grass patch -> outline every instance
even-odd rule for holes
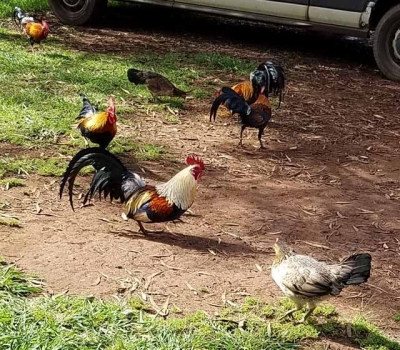
[[[0,225],[2,226],[15,227],[19,228],[22,226],[19,223],[19,221],[13,218],[9,218],[3,217],[0,216]]]
[[[41,292],[42,282],[38,280],[34,277],[26,274],[17,269],[12,265],[8,265],[1,260],[0,261],[0,292],[6,292],[14,296],[25,296],[29,295],[33,293],[37,293]],[[0,317],[0,323],[2,322]]]
[[[0,180],[0,187],[10,188],[17,187],[24,187],[26,186],[26,182],[24,180],[16,178],[8,178]]]
[[[376,327],[368,322],[364,317],[360,316],[361,317],[356,317],[353,321],[352,327],[355,332],[355,334],[358,344],[367,350],[400,350],[400,344],[392,341],[386,338],[382,331],[381,331]]]
[[[218,86],[214,86],[206,79],[210,74],[233,71],[246,74],[253,68],[255,63],[226,55],[213,53],[188,54],[184,53],[168,53],[156,55],[151,52],[131,53],[127,55],[84,52],[71,52],[56,38],[49,38],[44,44],[44,51],[34,55],[27,48],[27,40],[16,30],[0,29],[0,60],[2,64],[2,72],[0,72],[0,83],[3,87],[0,93],[1,102],[0,111],[2,117],[0,121],[1,134],[0,141],[23,145],[44,147],[56,144],[62,135],[70,134],[73,122],[81,107],[81,99],[77,92],[84,92],[93,103],[105,110],[109,95],[114,94],[116,98],[117,115],[121,124],[125,120],[132,120],[131,116],[137,114],[137,103],[146,109],[149,105],[167,115],[166,102],[172,108],[181,109],[184,103],[183,99],[165,98],[159,105],[148,101],[151,96],[145,86],[131,84],[126,77],[127,68],[134,67],[140,69],[156,71],[164,75],[180,88],[187,91],[191,90],[190,95],[199,98],[209,98]],[[204,81],[201,86],[193,83],[196,81]],[[133,119],[134,124],[141,117]],[[177,122],[174,118],[169,122]],[[120,138],[117,133],[116,141]]]
[[[312,322],[302,325],[279,321],[270,317],[283,313],[286,308],[281,304],[269,305],[250,297],[239,307],[225,311],[224,319],[218,319],[200,311],[187,317],[163,319],[154,318],[151,313],[151,307],[138,298],[134,298],[118,301],[105,301],[95,298],[72,297],[63,295],[55,297],[37,296],[27,298],[30,294],[40,292],[40,282],[3,263],[0,267],[0,348],[9,349],[71,349],[154,350],[158,349],[171,350],[177,349],[228,350],[246,349],[259,350],[279,350],[302,348],[301,344],[303,339],[317,339],[321,333],[321,326]],[[357,317],[352,326],[356,335],[353,340],[368,350],[398,350],[398,345],[385,338],[381,332],[363,319]],[[346,326],[332,316],[332,306],[322,312],[330,315],[325,319],[336,334],[345,335]]]
[[[393,317],[393,318],[396,322],[400,322],[400,313],[396,313]]]
[[[12,14],[15,6],[17,6],[27,12],[32,11],[43,10],[48,9],[49,6],[47,0],[2,0],[0,3],[0,16],[1,18],[12,17]]]
[[[194,62],[200,65],[205,65],[209,68],[217,70],[221,70],[233,72],[244,73],[249,73],[257,66],[256,62],[248,60],[244,60],[240,58],[229,55],[213,52],[208,53],[199,53],[194,56]]]
[[[31,173],[36,172],[43,176],[61,176],[63,173],[67,165],[67,160],[54,157],[46,159],[40,158],[33,158],[25,157],[23,158],[6,158],[0,159],[0,178],[6,175],[18,175],[23,174],[28,175]],[[23,184],[22,180],[17,179],[13,179],[13,184],[17,184],[17,182],[20,187],[22,183]],[[7,183],[10,179],[3,179],[0,183]]]
[[[161,146],[156,145],[152,144],[147,144],[140,146],[138,150],[135,154],[136,154],[137,159],[142,160],[150,161],[154,160],[158,160],[162,158],[166,153],[165,149]]]

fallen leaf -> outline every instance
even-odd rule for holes
[[[93,281],[94,282],[89,285],[91,286],[95,286],[100,284],[101,280],[101,276],[99,276]]]
[[[193,287],[186,281],[185,282],[186,284],[189,289],[196,295],[198,295],[198,294],[197,290]]]
[[[208,249],[208,250],[211,254],[216,256],[218,254],[216,252],[211,249]]]
[[[336,213],[338,217],[343,219],[346,218],[344,215],[342,215],[338,210]]]

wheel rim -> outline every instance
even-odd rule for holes
[[[395,57],[399,60],[400,60],[400,29],[398,29],[395,34],[392,42],[393,52]]]
[[[62,0],[62,5],[67,11],[72,12],[78,12],[82,10],[85,7],[87,0]]]

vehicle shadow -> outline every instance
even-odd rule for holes
[[[100,52],[113,50],[112,41],[116,51],[125,51],[156,48],[160,50],[173,51],[182,48],[185,52],[202,50],[206,51],[210,50],[210,42],[214,45],[221,45],[220,53],[224,51],[223,45],[237,48],[241,57],[258,55],[261,60],[270,57],[283,61],[286,67],[296,64],[302,58],[308,62],[313,62],[317,64],[345,62],[350,65],[369,70],[377,70],[369,40],[336,35],[328,32],[314,32],[295,27],[284,27],[280,26],[214,16],[176,9],[162,8],[149,5],[128,5],[120,3],[109,8],[106,18],[99,22],[96,26],[75,28],[78,32],[95,34],[99,29],[108,31],[101,38],[97,37],[97,42],[90,43],[90,49]],[[139,36],[133,40],[125,36],[121,36],[121,32],[126,33],[134,32]],[[85,34],[77,40],[84,44]],[[176,46],[177,39],[181,45]],[[84,45],[78,49],[85,50]],[[285,53],[292,53],[290,57]]]

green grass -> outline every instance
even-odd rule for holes
[[[1,0],[0,5],[0,18],[4,18],[11,17],[15,6],[17,6],[27,12],[32,11],[40,10],[44,10],[48,8],[48,4],[47,0]]]
[[[8,178],[0,180],[0,187],[12,188],[15,187],[24,187],[26,186],[26,182],[24,180],[16,178]]]
[[[149,112],[156,111],[167,123],[180,123],[179,118],[170,114],[168,108],[179,109],[183,107],[184,100],[174,98],[163,98],[161,103],[153,103],[150,99],[151,95],[145,86],[131,84],[126,77],[126,70],[131,67],[159,72],[167,77],[183,90],[191,90],[190,94],[196,98],[208,98],[218,86],[209,85],[209,80],[205,78],[214,73],[233,72],[246,74],[255,63],[226,55],[203,53],[196,54],[176,53],[155,54],[151,52],[129,53],[125,54],[80,52],[69,50],[58,38],[52,37],[45,41],[43,51],[33,55],[28,48],[27,40],[16,30],[0,27],[0,60],[2,67],[0,74],[0,83],[2,87],[0,94],[0,130],[0,141],[35,149],[44,149],[45,157],[33,158],[28,156],[4,157],[0,160],[0,177],[36,173],[46,176],[61,176],[67,164],[66,159],[58,155],[73,156],[83,146],[83,142],[77,130],[71,127],[81,107],[81,99],[77,92],[84,92],[95,105],[105,109],[110,94],[116,95],[118,124],[136,127]],[[155,161],[165,157],[169,151],[163,147],[155,143],[142,144],[135,142],[135,132],[129,135],[119,133],[110,145],[110,151],[116,154],[129,152],[138,160]],[[13,7],[14,3],[7,1],[8,10]],[[193,81],[202,81],[201,85],[194,84]],[[42,8],[42,3],[38,1],[38,8]],[[76,29],[68,28],[71,32]]]
[[[0,216],[0,224],[1,226],[16,227],[21,227],[19,221],[13,218],[7,218]]]
[[[219,317],[213,317],[202,311],[180,318],[173,317],[166,319],[155,318],[151,307],[138,298],[130,298],[119,302],[102,300],[92,297],[85,298],[61,295],[56,297],[36,294],[41,291],[42,282],[23,273],[14,267],[0,262],[0,349],[108,349],[112,350],[139,349],[153,350],[160,349],[171,350],[175,349],[230,350],[244,349],[261,350],[280,350],[300,348],[303,341],[317,340],[324,336],[345,336],[347,325],[337,318],[333,306],[324,306],[315,312],[324,322],[317,324],[313,318],[308,323],[298,325],[288,321],[278,321],[277,318],[285,312],[290,304],[285,301],[274,305],[266,304],[255,298],[248,298],[240,307],[226,309],[221,312]],[[351,324],[354,334],[353,341],[368,350],[399,350],[400,346],[386,338],[378,329],[359,316]]]
[[[41,290],[42,282],[32,276],[29,276],[17,269],[12,265],[7,265],[4,261],[0,260],[0,293],[6,292],[15,297],[28,295],[34,293],[39,293]],[[5,294],[0,294],[1,298]]]
[[[210,75],[214,71],[237,71],[246,74],[255,63],[219,54],[191,54],[169,53],[156,55],[152,53],[128,54],[124,55],[77,52],[70,51],[55,38],[47,40],[44,44],[44,51],[34,55],[27,49],[27,41],[19,32],[0,28],[0,60],[2,64],[0,75],[0,83],[3,87],[0,93],[2,103],[0,108],[1,112],[0,127],[3,131],[0,136],[0,140],[21,145],[37,145],[44,146],[56,143],[61,135],[70,134],[72,124],[81,107],[81,100],[77,92],[84,92],[96,104],[105,109],[110,93],[116,96],[117,115],[120,123],[139,120],[137,105],[142,106],[142,109],[159,110],[165,104],[169,104],[171,108],[180,108],[184,105],[182,99],[164,98],[161,105],[149,103],[150,95],[145,86],[130,84],[126,77],[126,70],[131,66],[139,69],[154,70],[168,77],[179,87],[184,90],[192,90],[191,94],[203,98],[211,95],[215,87],[193,85],[193,81]],[[135,106],[131,105],[135,100]],[[68,30],[74,31],[73,27]],[[75,130],[74,135],[78,134]]]
[[[396,313],[393,317],[394,320],[398,322],[400,322],[400,313]]]
[[[44,158],[32,158],[28,157],[16,158],[11,158],[8,157],[0,159],[0,178],[6,175],[21,175],[19,174],[29,175],[34,172],[39,174],[43,176],[61,176],[65,170],[67,163],[65,159],[61,159],[56,157]],[[10,185],[15,187],[16,185],[21,186],[23,182],[22,183],[18,178],[16,182],[15,179]],[[0,183],[1,184],[7,183],[7,179],[3,179]]]

